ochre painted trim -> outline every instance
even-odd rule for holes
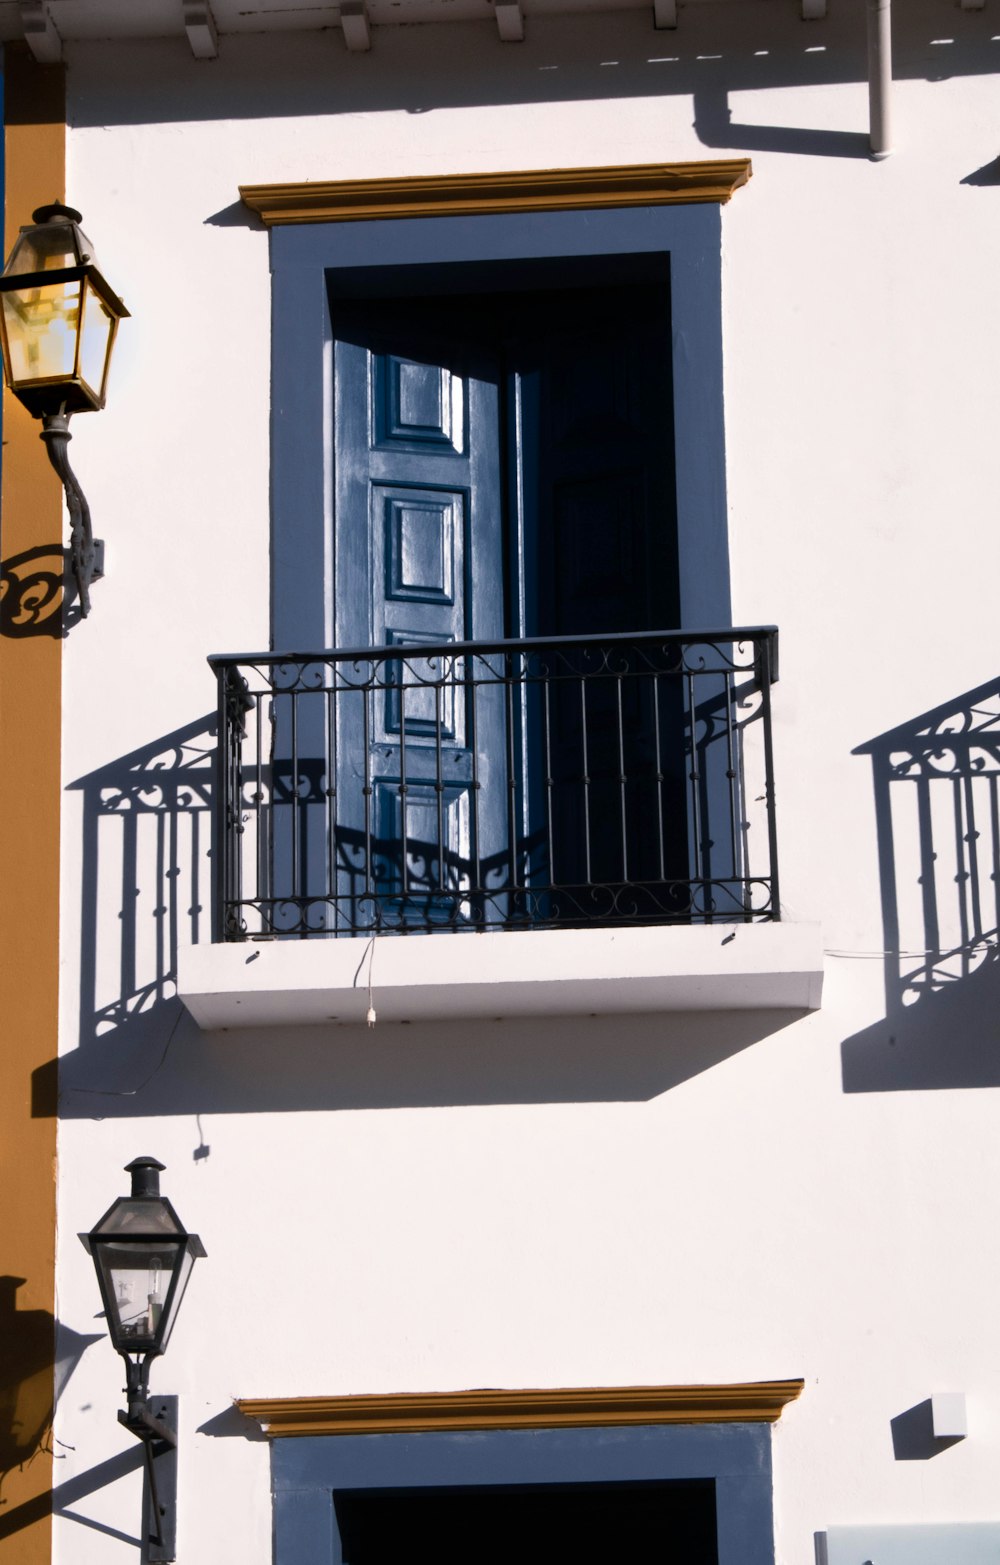
[[[5,1284],[7,1313],[0,1318],[0,1383],[41,1419],[51,1405],[54,1383],[54,1285],[56,1228],[54,1063],[58,1053],[61,654],[59,596],[30,587],[50,571],[61,582],[62,491],[46,457],[37,424],[6,390],[3,407],[2,492],[0,496],[0,553],[6,572],[0,580],[0,931],[0,1186],[4,1218],[0,1226],[0,1277],[20,1280]],[[23,44],[4,48],[5,254],[37,205],[65,198],[65,102],[63,68],[37,66]],[[51,1497],[53,1470],[50,1439],[3,1476],[3,1506],[0,1510],[0,1565],[47,1565],[51,1558]],[[34,626],[32,603],[50,603]]]
[[[239,1399],[236,1405],[243,1414],[259,1422],[270,1437],[282,1437],[461,1430],[525,1429],[735,1422],[775,1422],[786,1405],[800,1395],[805,1381],[797,1379],[744,1384],[542,1390],[482,1390],[442,1393],[258,1399]]]
[[[268,225],[329,222],[352,220],[565,210],[727,201],[751,177],[751,162],[743,158],[686,163],[650,164],[343,181],[239,186],[242,201]]]

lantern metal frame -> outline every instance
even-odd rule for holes
[[[152,1157],[139,1157],[126,1166],[133,1180],[130,1195],[117,1198],[90,1232],[78,1236],[93,1259],[112,1345],[125,1361],[127,1410],[118,1410],[118,1421],[144,1444],[146,1475],[144,1502],[145,1558],[150,1562],[168,1562],[176,1559],[178,1402],[175,1396],[150,1397],[148,1381],[151,1362],[165,1351],[195,1260],[207,1254],[199,1236],[185,1231],[171,1203],[159,1192],[159,1175],[165,1166]],[[122,1251],[173,1253],[174,1261],[158,1318],[147,1332],[125,1332],[111,1284],[111,1262],[102,1258],[102,1245]],[[125,1229],[115,1225],[122,1207],[129,1208],[134,1221]],[[160,1223],[141,1221],[143,1206],[159,1215]]]
[[[104,542],[94,539],[89,506],[68,460],[69,420],[74,412],[101,410],[105,405],[109,372],[119,321],[130,313],[98,268],[92,246],[80,227],[81,213],[57,201],[35,209],[32,225],[23,226],[0,279],[0,295],[73,283],[80,284],[80,307],[77,318],[72,368],[69,373],[30,379],[15,376],[6,310],[0,306],[0,349],[7,386],[33,416],[42,420],[41,434],[51,463],[63,485],[71,526],[68,566],[77,591],[82,617],[90,613],[90,583],[104,575]],[[76,257],[76,265],[29,271],[11,271],[20,249],[37,232],[52,231],[65,230],[64,249]],[[99,387],[94,388],[82,373],[82,359],[85,319],[92,291],[109,322]]]

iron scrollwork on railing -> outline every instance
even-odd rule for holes
[[[763,628],[407,646],[212,658],[219,682],[220,934],[227,938],[766,920],[779,917],[769,692],[776,676],[777,631]]]

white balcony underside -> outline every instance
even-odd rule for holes
[[[192,946],[179,953],[178,993],[202,1029],[365,1023],[369,956],[374,1002],[380,1022],[559,1015],[607,1015],[669,1011],[752,1009],[817,1010],[822,988],[821,928],[814,924],[759,924],[481,933],[377,938],[373,955],[365,938],[285,940]]]

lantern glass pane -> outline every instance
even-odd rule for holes
[[[52,223],[33,227],[20,234],[3,274],[9,276],[41,271],[75,267],[81,262],[77,252],[73,228],[67,223]]]
[[[175,1240],[145,1244],[100,1240],[95,1245],[104,1283],[105,1302],[108,1306],[110,1332],[116,1347],[135,1352],[148,1351],[157,1345],[164,1306],[168,1299],[173,1274],[183,1253],[183,1244]]]
[[[99,1224],[92,1237],[97,1242],[105,1236],[135,1235],[139,1238],[161,1233],[165,1235],[181,1236],[182,1232],[167,1203],[158,1199],[125,1197],[118,1199]]]
[[[82,322],[80,334],[79,374],[98,400],[103,400],[107,366],[114,323],[114,317],[102,299],[86,281],[83,286]]]
[[[178,1257],[175,1268],[176,1279],[172,1296],[164,1301],[169,1305],[169,1312],[165,1324],[160,1348],[165,1349],[178,1314],[181,1302],[194,1264],[195,1254],[191,1248],[186,1246]]]
[[[2,293],[2,298],[13,385],[56,379],[72,379],[76,372],[76,350],[80,319],[81,282],[69,282]]]

